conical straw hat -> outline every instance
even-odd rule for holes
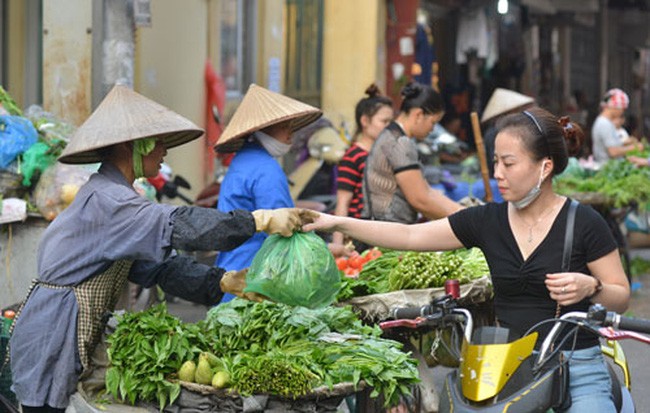
[[[255,84],[251,84],[242,101],[215,145],[215,149],[220,152],[236,152],[243,144],[243,138],[260,129],[288,120],[293,120],[291,128],[295,131],[317,120],[322,114],[321,110],[304,103],[288,97],[268,90]]]
[[[89,118],[76,130],[59,159],[62,163],[75,164],[94,163],[102,161],[100,149],[121,143],[149,137],[162,139],[167,149],[171,148],[200,137],[205,132],[187,119],[165,107],[137,93],[123,85],[115,85]]]
[[[481,122],[485,122],[495,117],[526,106],[535,102],[534,98],[527,96],[511,90],[500,88],[496,88],[490,98],[481,117]]]

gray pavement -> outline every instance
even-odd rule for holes
[[[631,392],[638,412],[650,412],[650,392],[647,391],[650,387],[650,346],[646,344],[631,340],[622,341],[622,346],[627,357],[630,370],[632,388]],[[626,315],[641,318],[650,319],[650,274],[645,274],[632,280],[634,285],[635,281],[641,287],[632,292],[631,304]],[[650,248],[632,250],[631,256],[640,256],[646,260],[650,260]]]

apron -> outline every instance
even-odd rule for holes
[[[107,270],[76,285],[59,285],[47,283],[39,280],[33,280],[26,297],[16,315],[15,320],[19,317],[22,309],[36,286],[55,289],[72,289],[75,295],[79,311],[77,319],[77,343],[80,360],[83,368],[81,378],[91,372],[91,356],[100,339],[106,324],[122,292],[127,284],[129,272],[133,261],[129,260],[120,260],[113,263]],[[16,323],[14,321],[10,330],[10,336]],[[9,356],[7,351],[7,361]]]

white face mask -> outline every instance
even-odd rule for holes
[[[280,157],[288,153],[291,148],[291,144],[284,143],[261,131],[256,131],[254,134],[257,139],[260,143],[269,153],[273,157]]]
[[[529,205],[540,195],[541,191],[541,185],[544,178],[543,174],[545,162],[542,165],[542,167],[539,180],[536,186],[531,189],[523,198],[518,201],[513,201],[512,204],[518,209],[523,209]]]

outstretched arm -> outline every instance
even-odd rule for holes
[[[215,305],[221,300],[223,293],[220,287],[220,281],[224,273],[223,269],[206,265],[196,262],[193,258],[183,255],[175,255],[161,263],[149,261],[136,260],[131,268],[129,280],[148,288],[158,284],[165,292],[192,302],[207,305]]]
[[[308,231],[314,230],[327,231],[339,231],[353,238],[372,245],[399,250],[430,251],[435,251],[455,249],[464,247],[453,232],[447,218],[420,224],[409,225],[387,222],[356,219],[325,214],[320,214],[313,223],[303,226],[303,230]]]

